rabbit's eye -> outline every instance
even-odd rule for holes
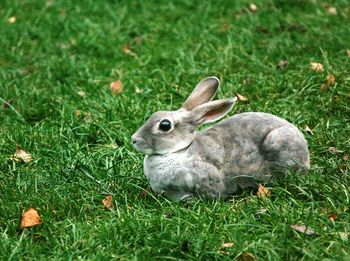
[[[162,131],[166,132],[170,130],[171,128],[171,122],[169,120],[165,119],[161,121],[159,125],[159,129]]]

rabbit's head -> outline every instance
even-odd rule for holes
[[[158,154],[164,154],[178,151],[187,147],[192,143],[195,138],[197,127],[202,124],[218,120],[228,113],[237,99],[233,98],[211,101],[215,94],[220,84],[219,78],[214,77],[209,77],[199,82],[191,94],[187,99],[179,110],[175,111],[160,111],[153,114],[132,136],[131,140],[135,149],[149,155]]]

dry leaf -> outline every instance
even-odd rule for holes
[[[102,201],[103,206],[104,205],[106,209],[111,210],[113,209],[113,199],[112,195],[110,195],[106,196]]]
[[[303,225],[302,225],[295,224],[290,226],[293,230],[303,233],[307,235],[314,235],[315,233],[316,232],[312,229]]]
[[[257,192],[257,196],[260,198],[265,198],[271,196],[271,191],[263,186],[264,185],[259,184],[258,190]]]
[[[327,9],[328,14],[333,15],[337,15],[337,9],[335,7],[329,6]]]
[[[244,96],[238,93],[236,93],[236,97],[237,97],[239,101],[249,101],[247,100],[249,99]]]
[[[18,162],[22,160],[23,162],[27,163],[32,161],[32,157],[31,154],[28,153],[20,148],[20,146],[16,145],[16,150],[15,154],[11,157],[11,159]]]
[[[133,52],[130,47],[129,44],[125,44],[123,47],[123,52],[128,55],[135,57],[137,57],[136,53]]]
[[[323,72],[324,70],[324,68],[322,64],[321,63],[311,62],[310,65],[311,65],[311,69],[315,71],[316,72]]]
[[[337,215],[335,213],[331,213],[329,217],[330,221],[334,222],[337,218]]]
[[[30,208],[22,214],[22,218],[20,227],[23,228],[31,227],[39,224],[40,218],[38,211],[33,208]]]
[[[309,129],[311,128],[307,125],[305,125],[305,131],[310,134],[313,135],[313,133],[312,129]]]
[[[251,3],[250,5],[249,3],[249,10],[252,12],[256,12],[257,10],[257,6],[255,4]]]
[[[8,23],[12,24],[16,22],[16,17],[14,16],[12,16],[8,18]]]
[[[258,259],[252,254],[248,252],[244,252],[244,253],[237,257],[237,260],[242,261],[257,261]]]
[[[345,161],[349,160],[349,155],[345,154],[345,156],[344,154],[342,159]]]
[[[288,67],[289,63],[287,60],[280,60],[277,65],[277,68],[280,69],[284,69]]]
[[[139,94],[143,92],[143,90],[137,87],[136,86],[135,91],[138,95]]]
[[[110,88],[111,88],[113,94],[118,94],[122,92],[123,90],[123,85],[121,81],[120,80],[116,80],[118,81],[115,81],[110,84]]]
[[[339,232],[339,235],[342,241],[348,241],[348,237],[350,233],[350,232]]]
[[[225,22],[221,24],[220,28],[220,32],[225,33],[227,33],[228,32],[230,28],[230,24],[226,22]]]
[[[347,49],[346,52],[348,57],[350,57],[350,49]]]
[[[328,151],[333,154],[339,153],[343,153],[343,151],[341,151],[334,147],[329,147]]]
[[[228,248],[233,246],[235,244],[231,242],[226,242],[228,243],[223,243],[221,247],[224,248]]]
[[[335,76],[331,74],[332,75],[328,75],[326,79],[327,86],[331,86],[335,84],[336,78]]]
[[[86,93],[83,91],[78,91],[77,93],[80,97],[84,97],[85,98],[86,97]]]

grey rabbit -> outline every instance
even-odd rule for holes
[[[202,124],[219,120],[229,112],[238,98],[229,98],[212,101],[220,84],[219,78],[209,77],[199,82],[193,91],[178,111],[157,111],[132,135],[131,141],[135,149],[146,154],[144,161],[144,172],[150,183],[152,189],[173,201],[187,200],[197,196],[209,199],[225,198],[244,189],[257,187],[257,182],[265,182],[276,176],[283,176],[290,169],[305,170],[310,169],[308,146],[303,134],[294,125],[283,119],[268,113],[256,112],[249,112],[237,114],[224,120],[217,124],[199,132],[195,130]]]

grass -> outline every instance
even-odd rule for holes
[[[4,0],[0,12],[0,222],[0,246],[1,260],[85,259],[96,260],[112,259],[131,260],[170,259],[201,260],[242,258],[242,254],[248,252],[260,260],[349,260],[350,212],[350,165],[344,156],[350,154],[350,59],[346,52],[350,48],[349,7],[347,0],[333,1],[338,14],[330,15],[323,1],[258,1],[256,13],[248,11],[249,1],[108,1],[35,0],[15,1]],[[294,173],[278,184],[268,184],[272,192],[271,197],[262,200],[253,194],[247,193],[226,201],[207,202],[199,200],[189,204],[173,203],[148,191],[148,185],[142,169],[143,156],[130,147],[130,136],[153,111],[177,109],[199,80],[210,75],[218,75],[223,81],[218,97],[227,97],[239,93],[248,97],[249,103],[239,103],[231,114],[247,111],[271,112],[287,119],[303,130],[307,124],[313,131],[313,135],[304,131],[311,152],[311,169],[307,175]],[[19,229],[22,211],[31,207],[37,208],[41,217],[41,224],[30,229]],[[17,144],[33,155],[33,162],[22,163],[11,160]],[[291,230],[291,224],[303,224],[315,230],[316,234],[310,236]],[[121,95],[111,95],[109,84],[118,79],[122,80],[125,89]],[[114,209],[108,212],[100,202],[107,195],[113,195]],[[317,73],[310,69],[310,61],[324,64],[325,72]],[[335,84],[325,89],[326,77],[332,73],[336,78]],[[275,68],[279,60],[288,60],[288,68]],[[334,147],[343,152],[329,153],[329,147]],[[123,52],[126,43],[134,54]],[[232,247],[222,248],[223,243],[233,243]],[[16,17],[15,23],[7,22],[12,15]],[[333,213],[337,216],[333,222],[329,218]],[[12,106],[3,106],[7,100]]]

